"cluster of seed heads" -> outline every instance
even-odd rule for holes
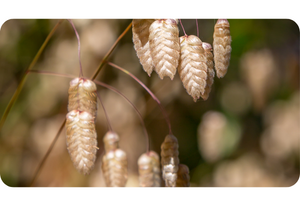
[[[95,83],[87,79],[81,78],[74,78],[70,83],[69,94],[68,113],[66,117],[66,136],[67,148],[70,155],[72,161],[76,169],[80,172],[86,175],[93,169],[96,157],[97,147],[97,134],[95,128],[95,120],[97,109],[97,95],[96,93],[97,89]]]
[[[225,76],[229,65],[231,51],[231,39],[228,20],[224,19],[220,19],[215,23],[213,38],[213,49],[210,44],[201,41],[199,37],[192,35],[186,35],[179,37],[178,20],[176,19],[161,19],[157,20],[145,19],[134,19],[132,30],[134,47],[141,64],[149,77],[154,69],[162,80],[167,75],[172,81],[177,69],[181,78],[183,85],[187,92],[193,99],[196,102],[200,97],[205,100],[208,98],[215,74],[213,67],[214,65],[218,79]]]
[[[231,50],[231,38],[229,28],[229,22],[225,19],[219,19],[216,23],[213,36],[214,38],[213,47],[208,43],[202,42],[199,37],[192,35],[186,35],[179,37],[178,19],[134,19],[132,23],[133,41],[135,50],[144,69],[150,77],[153,69],[162,80],[167,75],[172,81],[177,71],[187,92],[196,102],[200,97],[205,100],[208,98],[214,80],[215,72],[219,78],[224,77],[227,71],[229,63]],[[66,117],[67,141],[67,148],[76,169],[80,172],[86,175],[93,169],[96,157],[97,148],[97,134],[95,128],[95,120],[97,113],[97,88],[93,81],[80,77],[74,79],[70,82],[69,95],[68,113]],[[176,137],[171,133],[166,136],[164,141],[161,146],[161,169],[158,154],[153,151],[149,151],[141,155],[138,160],[139,178],[139,184],[143,187],[157,187],[161,186],[161,173],[166,187],[189,187],[189,170],[187,166],[179,162],[178,142]],[[119,138],[118,134],[112,131],[108,131],[103,139],[105,153],[102,159],[102,170],[105,180],[107,186],[114,187],[125,187],[127,180],[127,155],[119,146]]]

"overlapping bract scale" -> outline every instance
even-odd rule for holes
[[[66,130],[67,136],[66,135],[67,148],[69,153],[72,161],[76,169],[81,173],[85,175],[89,174],[92,169],[93,169],[96,157],[97,147],[97,135],[95,129],[94,117],[90,113],[83,111],[73,110],[67,114],[66,118],[66,126],[67,132]]]
[[[205,55],[205,52],[202,46],[202,41],[198,37],[193,35],[188,35],[190,36],[185,35],[185,36],[180,37],[180,42],[181,52],[180,63],[178,69],[179,74],[182,81],[183,85],[190,96],[192,96],[195,103],[200,97],[200,95],[204,95],[205,91],[207,76],[207,72],[208,68],[207,63],[207,59]]]
[[[218,77],[219,78],[220,78],[224,77],[227,72],[227,70],[229,65],[231,54],[231,45],[230,26],[228,20],[224,19],[218,19],[218,20],[215,25],[214,29],[213,40],[213,44],[214,58],[216,73]]]
[[[177,20],[173,19],[161,19],[157,20],[150,25],[149,32],[149,43],[150,51],[155,70],[162,80],[165,76],[169,76],[172,81],[177,69],[180,55],[179,34],[179,30],[177,24]]]
[[[179,161],[178,154],[179,156],[178,147],[178,143],[177,138],[173,135],[168,134],[165,138],[165,139],[161,146],[161,157],[162,175],[165,182],[165,186],[170,187],[174,187],[176,186],[177,174]]]
[[[149,76],[150,76],[154,68],[154,63],[153,65],[151,56],[150,52],[149,43],[148,37],[149,39],[149,28],[151,24],[156,20],[152,19],[133,19],[132,24],[132,30],[134,47],[141,64],[143,67],[144,71],[146,71]]]

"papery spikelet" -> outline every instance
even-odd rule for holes
[[[149,39],[149,28],[151,24],[156,20],[152,19],[133,19],[132,24],[132,30],[134,47],[141,64],[143,67],[144,71],[146,71],[149,76],[150,76],[154,68],[154,67],[150,53],[149,42],[148,37]]]
[[[177,174],[179,161],[178,154],[179,156],[178,147],[178,143],[177,138],[173,135],[168,134],[165,138],[165,139],[161,146],[161,162],[162,168],[163,178],[165,181],[165,186],[170,187],[174,187],[176,186]]]
[[[176,183],[176,187],[188,187],[190,186],[190,182],[189,169],[186,165],[182,164],[179,164],[178,167],[177,178],[178,176]]]
[[[161,19],[156,21],[152,23],[149,29],[149,38],[151,55],[153,63],[155,67],[155,70],[161,79],[166,76],[169,76],[173,80],[175,74],[177,69],[180,55],[179,34],[179,30],[177,25],[178,21],[173,19]]]
[[[228,67],[229,65],[231,53],[231,40],[230,31],[229,27],[230,27],[228,20],[224,19],[218,19],[218,20],[215,25],[214,29],[213,40],[213,46],[214,58],[216,73],[218,77],[218,78],[222,78],[227,72]]]
[[[158,154],[153,151],[148,152],[150,153],[145,153],[140,156],[138,160],[139,172],[139,185],[142,187],[160,187],[161,183],[160,173],[159,158]]]
[[[69,96],[68,111],[76,110],[89,112],[92,116],[96,117],[97,109],[97,92],[96,94],[97,88],[95,84],[95,83],[90,80],[82,78],[74,78],[70,83],[69,91]]]
[[[66,137],[67,147],[69,153],[72,161],[74,165],[77,170],[85,175],[89,174],[93,167],[94,167],[94,163],[96,158],[97,146],[97,135],[95,129],[94,117],[88,112],[82,111],[73,110],[67,114],[66,118],[66,125],[67,133]]]
[[[108,152],[112,150],[115,150],[119,148],[119,137],[117,133],[110,131],[106,133],[103,139],[105,151]]]
[[[209,96],[213,82],[214,82],[214,78],[215,74],[213,67],[213,59],[212,48],[210,44],[203,41],[202,46],[205,52],[205,56],[207,61],[206,64],[208,68],[207,69],[207,76],[206,85],[204,93],[200,96],[205,100],[207,100]]]
[[[128,174],[127,173],[127,158],[126,154],[123,150],[119,149],[115,149],[117,150],[110,151],[106,153],[103,157],[102,162],[102,169],[104,176],[106,184],[106,186],[111,187],[124,187],[127,181]]]
[[[206,62],[207,60],[205,56],[205,52],[202,46],[202,41],[196,36],[192,35],[186,36],[188,35],[180,37],[181,56],[180,59],[180,63],[178,69],[179,74],[185,88],[190,96],[192,96],[195,103],[199,99],[201,94],[204,94],[206,85],[207,73],[207,69],[208,67]]]

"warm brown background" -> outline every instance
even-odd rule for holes
[[[161,81],[155,72],[149,78],[140,65],[133,47],[131,31],[127,33],[109,59],[135,75],[153,91],[167,111],[171,121],[173,131],[179,142],[180,162],[189,166],[192,186],[290,186],[297,182],[299,174],[299,27],[292,20],[229,19],[232,38],[232,49],[231,60],[228,72],[223,79],[216,78],[208,101],[199,100],[196,104],[186,92],[177,73],[173,81],[166,77]],[[58,130],[67,112],[67,92],[70,79],[38,74],[30,74],[18,99],[11,111],[3,128],[0,133],[0,172],[3,182],[10,186],[27,186],[46,151]],[[2,27],[0,33],[0,115],[2,115],[22,76],[46,37],[58,20],[22,20],[8,20]],[[100,157],[103,150],[102,138],[107,130],[106,120],[99,104],[97,125],[99,153],[95,168],[89,176],[84,176],[78,173],[73,166],[66,149],[64,131],[60,137],[36,182],[36,186],[105,186],[100,167]],[[137,159],[145,150],[145,140],[140,123],[135,112],[123,98],[99,85],[98,89],[105,105],[114,130],[119,134],[121,139],[120,146],[128,155],[128,167],[129,177],[127,186],[138,186]],[[162,114],[157,105],[142,87],[125,74],[106,65],[97,79],[118,88],[137,106],[144,118],[151,141],[151,148],[160,154],[160,146],[168,130]],[[85,76],[90,77],[110,47],[132,20],[127,19],[117,20],[73,20],[81,38],[82,63]],[[79,72],[76,38],[70,24],[65,20],[57,30],[34,68],[77,76]],[[201,40],[212,44],[215,19],[198,20]],[[182,19],[187,34],[196,34],[195,19]],[[179,25],[181,37],[183,32]]]

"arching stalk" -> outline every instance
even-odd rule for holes
[[[157,97],[153,94],[149,88],[145,85],[136,77],[128,71],[124,69],[113,63],[109,62],[108,63],[109,65],[120,70],[125,73],[129,75],[130,76],[142,86],[151,96],[157,103],[163,114],[168,126],[169,130],[169,134],[172,135],[173,135],[171,128],[170,120],[169,119],[166,113],[166,111],[165,111]]]
[[[3,115],[0,121],[0,130],[1,130],[11,109],[18,97],[18,96],[22,89],[27,77],[27,73],[26,73],[25,73],[21,79],[21,81],[18,86],[14,94],[5,110]],[[34,65],[35,65],[41,54],[56,30],[57,30],[58,27],[62,22],[64,20],[60,19],[48,35],[44,42],[40,48],[32,61],[26,70],[26,71],[31,70]]]

